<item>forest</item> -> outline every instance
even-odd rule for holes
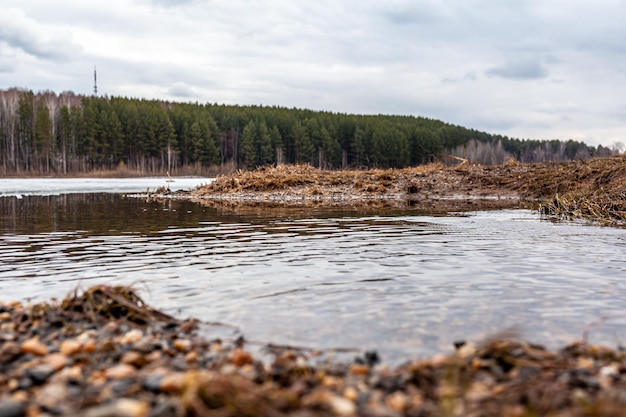
[[[552,140],[546,141],[511,138],[470,129],[423,117],[382,115],[358,115],[272,106],[252,106],[169,102],[121,97],[86,96],[65,92],[59,94],[50,91],[36,92],[19,88],[0,90],[0,176],[34,175],[57,176],[82,175],[93,172],[121,171],[141,175],[212,175],[267,165],[288,164],[308,164],[323,169],[400,168],[438,161],[459,163],[454,157],[480,164],[499,164],[510,158],[523,162],[538,162],[586,159],[596,156],[608,156],[616,152],[600,145],[596,148],[574,140]]]

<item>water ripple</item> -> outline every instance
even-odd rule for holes
[[[407,213],[391,216],[352,215],[339,217],[335,213],[285,220],[283,216],[247,217],[209,211],[186,202],[180,207],[161,207],[150,203],[113,199],[108,212],[129,214],[122,229],[118,219],[101,220],[112,224],[73,223],[37,231],[7,230],[0,238],[0,291],[3,299],[47,299],[62,296],[79,284],[85,286],[99,283],[136,285],[148,302],[171,313],[227,323],[240,328],[249,339],[323,347],[351,347],[378,348],[389,361],[417,355],[426,355],[450,346],[455,339],[475,338],[513,327],[521,328],[524,336],[546,344],[568,342],[580,337],[588,324],[606,316],[610,319],[594,328],[591,340],[612,343],[623,337],[626,262],[623,256],[625,241],[622,230],[544,222],[528,211],[477,212],[466,217],[425,217]]]

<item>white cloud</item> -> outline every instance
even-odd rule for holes
[[[64,31],[55,31],[27,17],[22,10],[15,8],[9,8],[7,9],[0,9],[0,41],[9,47],[15,49],[20,50],[29,55],[43,59],[56,61],[60,61],[67,58],[78,47],[72,41],[68,33]]]

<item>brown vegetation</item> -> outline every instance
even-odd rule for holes
[[[510,159],[506,164],[494,166],[481,166],[462,163],[454,167],[434,164],[412,168],[387,170],[343,171],[323,171],[306,165],[269,167],[218,177],[215,182],[193,191],[191,196],[198,199],[234,203],[269,203],[285,205],[312,204],[343,205],[367,204],[373,201],[396,205],[411,205],[435,211],[491,209],[524,205],[540,207],[542,213],[560,218],[584,218],[612,224],[623,223],[626,219],[626,155],[577,162],[522,164]]]

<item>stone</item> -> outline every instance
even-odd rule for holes
[[[44,358],[44,362],[53,367],[57,371],[65,367],[69,364],[70,359],[65,354],[61,353],[53,353],[48,355]]]
[[[181,373],[171,373],[163,376],[161,380],[160,390],[164,392],[177,392],[181,391],[185,383],[185,375]]]
[[[192,344],[190,340],[188,339],[176,339],[173,343],[173,347],[177,350],[181,352],[188,352],[191,348]]]
[[[408,396],[404,393],[400,391],[396,391],[388,396],[385,400],[387,406],[398,413],[403,414],[406,409],[409,402]]]
[[[123,335],[120,339],[119,343],[124,345],[128,344],[132,344],[137,342],[142,339],[144,335],[142,331],[137,329],[132,329]]]
[[[255,361],[254,360],[251,354],[240,348],[239,348],[234,351],[232,356],[231,358],[231,362],[236,366],[240,367],[246,364],[251,364]]]
[[[141,353],[134,351],[130,351],[125,353],[120,360],[121,363],[126,364],[133,365],[139,368],[143,367],[147,362],[145,358]]]
[[[148,403],[141,401],[132,399],[122,398],[111,403],[92,407],[87,410],[83,415],[86,417],[147,417],[149,414],[150,408]]]
[[[0,348],[0,364],[6,364],[12,361],[16,358],[21,354],[21,349],[19,345],[14,342],[10,341],[2,344]]]
[[[72,356],[80,352],[82,348],[82,343],[76,340],[72,339],[68,339],[63,341],[60,346],[60,351],[64,354],[68,356]]]
[[[17,401],[9,399],[0,399],[0,416],[5,417],[22,417],[26,416],[28,406],[26,402]]]
[[[22,353],[28,354],[32,354],[38,356],[43,356],[48,354],[48,349],[45,344],[40,341],[38,337],[33,338],[29,339],[22,343],[21,349]]]
[[[131,365],[125,364],[119,364],[105,370],[105,376],[110,379],[122,379],[129,378],[135,376],[137,372],[136,368]]]
[[[31,380],[34,385],[41,385],[47,381],[49,377],[55,373],[56,369],[52,366],[48,364],[43,364],[26,370],[25,375]]]

